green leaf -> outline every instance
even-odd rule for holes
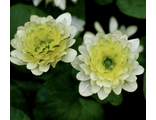
[[[143,91],[145,99],[146,99],[146,71],[143,76]]]
[[[140,40],[140,45],[143,46],[143,50],[139,55],[138,61],[140,65],[144,67],[145,69],[146,67],[146,36],[143,36]]]
[[[46,81],[46,82],[43,86],[43,87],[38,93],[36,99],[36,107],[34,110],[34,112],[35,120],[43,120],[47,119],[62,120],[103,120],[104,118],[103,119],[104,112],[102,106],[98,103],[92,100],[82,98],[79,94],[78,91],[78,87],[75,88],[77,82],[66,75],[62,74],[64,73],[62,71],[61,75],[60,75],[56,77],[51,80]],[[38,117],[37,114],[38,114],[41,113],[45,115]],[[68,72],[69,71],[64,71],[64,72]]]
[[[146,0],[117,0],[116,3],[120,11],[125,14],[129,16],[141,19],[145,19],[146,17]]]
[[[30,120],[30,118],[24,113],[22,111],[12,107],[10,109],[10,120]]]
[[[10,87],[10,105],[18,109],[23,111],[27,114],[29,114],[29,113],[28,110],[29,112],[26,99],[24,95],[20,89],[16,86],[11,84]]]
[[[98,96],[96,95],[98,94],[94,94],[91,96],[95,99],[97,99],[95,100],[101,104],[105,104],[109,102],[111,105],[116,106],[120,105],[122,103],[123,99],[122,94],[118,95],[117,95],[112,91],[108,96],[108,97],[103,100],[100,100]]]
[[[85,1],[83,0],[78,0],[76,4],[74,4],[68,5],[65,11],[71,13],[72,17],[73,15],[81,19],[85,20]]]
[[[111,3],[115,0],[94,0],[100,5],[106,5]]]
[[[30,16],[33,15],[37,15],[41,17],[45,17],[48,15],[39,9],[33,6],[29,5],[20,4],[16,4],[12,6],[11,5],[10,12],[10,39],[13,39],[16,32],[17,31],[17,27],[20,26],[24,26],[24,23],[28,22],[29,20],[30,22]]]
[[[123,98],[122,94],[117,95],[112,91],[107,98],[107,99],[110,103],[111,105],[116,106],[120,105],[122,103],[123,99]]]

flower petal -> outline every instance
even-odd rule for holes
[[[88,55],[88,52],[85,46],[83,45],[79,46],[78,48],[81,54]]]
[[[71,39],[67,42],[66,47],[67,48],[68,48],[72,46],[76,41],[75,39]]]
[[[114,93],[118,95],[120,94],[122,89],[121,86],[122,85],[119,85],[115,88],[113,88]]]
[[[122,87],[123,89],[129,92],[134,92],[137,88],[138,86],[136,82],[128,82],[126,80]]]
[[[37,76],[42,74],[43,72],[38,69],[40,68],[36,67],[35,69],[31,69],[31,71],[34,75],[38,75]]]
[[[102,87],[100,87],[95,83],[97,82],[91,81],[92,91],[93,93],[97,93],[100,89]]]
[[[95,81],[96,79],[97,81],[98,77],[95,73],[96,72],[92,72],[90,75],[91,80]]]
[[[31,15],[30,20],[30,22],[35,22],[37,17],[39,16],[36,15]]]
[[[88,65],[84,64],[80,64],[81,69],[82,68],[86,75],[90,75],[91,71],[90,67]]]
[[[45,72],[47,72],[49,70],[50,66],[49,64],[47,65],[43,65],[39,66],[39,70]]]
[[[132,74],[125,80],[131,82],[135,82],[137,79],[137,77],[133,74]]]
[[[97,32],[101,32],[105,33],[101,25],[98,21],[95,21],[94,24],[94,28],[95,28]]]
[[[105,92],[103,87],[99,90],[98,95],[99,99],[104,100],[108,95],[109,94]]]
[[[144,68],[143,67],[139,65],[139,67],[138,68],[133,70],[132,73],[132,74],[139,75],[143,73],[144,72]]]
[[[39,4],[42,0],[33,0],[33,2],[34,6],[38,6]]]
[[[75,58],[77,54],[77,52],[73,49],[69,48],[66,50],[67,54],[67,55],[64,56],[60,59],[64,62],[72,62]]]
[[[128,40],[128,43],[129,41],[132,45],[131,52],[135,52],[137,49],[139,45],[140,41],[137,37],[136,39]]]
[[[92,40],[95,35],[91,32],[87,31],[88,32],[85,32],[83,39],[87,39]]]
[[[111,91],[111,88],[105,87],[104,86],[104,90],[108,95]]]
[[[72,39],[76,34],[77,28],[76,26],[67,26],[65,30],[67,32],[64,34],[70,34],[70,38]]]
[[[109,32],[113,32],[113,31],[118,29],[118,23],[115,17],[112,16],[110,19],[109,26]]]
[[[89,75],[87,75],[84,73],[85,72],[81,70],[76,76],[77,79],[81,81],[85,81],[90,79]]]
[[[26,63],[16,58],[12,57],[10,57],[10,61],[15,64],[18,65],[26,65]]]
[[[75,69],[80,70],[82,69],[80,68],[82,67],[78,66],[84,62],[80,61],[79,57],[76,57],[74,61],[71,62],[71,64]]]
[[[57,23],[60,22],[62,22],[65,18],[67,22],[66,25],[67,26],[69,26],[71,23],[71,14],[69,13],[63,13],[65,14],[61,14],[61,15],[57,17],[56,21]],[[56,1],[58,0],[54,0]]]
[[[91,91],[91,86],[90,81],[82,81],[81,83],[80,81],[79,88],[79,93],[83,96],[89,96],[93,94],[92,89]]]
[[[129,37],[136,33],[136,32],[138,28],[139,27],[132,25],[134,26],[129,26],[126,31],[127,36]]]
[[[33,64],[35,63],[27,63],[26,67],[28,68],[26,69],[34,69],[37,65],[37,63]]]

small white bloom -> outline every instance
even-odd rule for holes
[[[54,69],[58,61],[71,62],[75,59],[77,53],[74,49],[68,48],[70,47],[75,43],[75,39],[73,39],[76,33],[77,29],[75,26],[71,25],[71,21],[72,21],[70,13],[65,13],[61,15],[56,19],[55,19],[51,16],[50,15],[46,17],[39,17],[33,14],[30,18],[30,22],[26,22],[23,26],[19,26],[17,32],[14,37],[16,37],[15,38],[11,40],[11,45],[16,49],[12,51],[11,52],[11,62],[18,65],[26,65],[27,69],[30,69],[32,73],[36,75],[40,75],[44,72],[48,71],[50,67],[50,64]]]
[[[59,7],[60,9],[65,10],[66,8],[66,0],[45,0],[45,3],[46,5],[50,3],[51,2],[53,2],[55,6]],[[38,6],[42,0],[33,0],[33,2],[34,6]],[[76,0],[70,0],[74,3],[76,3],[78,1]]]
[[[78,33],[83,31],[84,29],[85,21],[76,17],[77,16],[72,16],[72,23],[70,24],[77,26],[77,30],[78,29],[76,34],[78,34]]]
[[[136,81],[137,79],[136,75],[140,75],[144,72],[144,68],[138,64],[137,60],[139,55],[136,51],[139,45],[139,39],[136,39],[128,40],[128,36],[124,34],[123,35],[121,31],[117,30],[116,30],[111,33],[107,34],[102,33],[104,32],[98,32],[95,36],[94,34],[89,32],[85,33],[84,38],[83,36],[84,42],[80,47],[79,45],[79,51],[81,54],[77,56],[73,62],[71,62],[72,66],[79,71],[77,75],[76,74],[77,79],[81,81],[79,85],[79,93],[83,96],[89,96],[95,93],[97,93],[99,98],[102,100],[106,98],[112,90],[113,90],[115,94],[119,95],[123,89],[129,92],[133,92],[137,89],[137,85]]]

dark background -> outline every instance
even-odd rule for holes
[[[107,34],[109,31],[109,21],[111,16],[117,17],[116,18],[119,24],[119,26],[123,24],[127,27],[130,25],[136,25],[138,26],[138,30],[137,31],[130,39],[135,38],[140,38],[146,35],[146,20],[144,19],[139,19],[130,17],[121,13],[117,7],[116,5],[116,1],[110,4],[102,6],[98,5],[94,0],[85,0],[85,12],[86,20],[85,31],[83,32],[79,35],[83,37],[84,32],[87,31],[92,31],[93,33],[97,33],[96,32],[94,28],[94,23],[95,21],[99,21]],[[106,120],[141,120],[139,119],[145,120],[146,118],[146,103],[145,98],[143,92],[143,75],[139,75],[138,78],[137,82],[138,84],[138,89],[134,92],[130,93],[123,90],[122,89],[123,98],[123,102],[118,106],[112,106],[110,103],[106,104],[103,105],[104,111],[104,116]],[[11,6],[17,3],[31,4],[32,6],[32,2],[31,0],[25,1],[27,0],[11,0],[10,2],[10,6]],[[11,66],[11,70],[10,74],[11,78],[16,78],[16,74],[14,74],[16,70]],[[31,75],[29,77],[27,76],[26,78],[32,77],[31,73],[27,75]],[[44,2],[40,3],[42,4],[43,3],[44,5]],[[20,10],[19,13],[20,15]]]

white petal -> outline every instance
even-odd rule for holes
[[[89,75],[87,75],[84,73],[85,72],[81,70],[76,76],[77,79],[83,81],[89,80],[90,79]]]
[[[113,88],[114,93],[118,95],[120,94],[122,89],[121,86],[122,85],[119,85],[115,88]]]
[[[49,70],[50,66],[49,64],[47,65],[40,65],[39,68],[40,71],[47,72]]]
[[[126,34],[126,29],[125,25],[121,25],[119,29],[123,34]]]
[[[123,74],[125,75],[121,75],[120,78],[120,79],[124,80],[128,78],[129,76],[129,74]]]
[[[137,26],[129,26],[126,31],[126,33],[128,36],[129,37],[136,33],[136,32],[138,28]]]
[[[66,8],[66,0],[61,0],[60,6],[59,4],[60,9],[65,10]]]
[[[67,26],[65,30],[67,32],[64,34],[70,34],[70,38],[72,39],[76,34],[77,28],[76,26]]]
[[[89,55],[88,54],[88,52],[85,46],[83,45],[79,46],[78,48],[81,54]]]
[[[30,22],[35,22],[37,17],[39,16],[36,15],[31,15],[30,20]]]
[[[37,66],[37,62],[36,64],[32,63],[27,63],[26,67],[28,68],[26,69],[33,69]]]
[[[143,73],[144,72],[144,68],[143,67],[139,65],[139,67],[138,68],[133,70],[132,73],[132,74],[139,75]]]
[[[42,0],[33,0],[33,2],[34,6],[38,6],[39,4]]]
[[[91,32],[87,31],[88,32],[85,32],[83,39],[87,39],[92,40],[95,35]]]
[[[139,45],[139,46],[135,51],[135,52],[140,53],[144,50],[144,49],[143,45]]]
[[[108,95],[111,91],[111,88],[105,87],[104,86],[104,90]]]
[[[129,41],[132,45],[131,52],[137,51],[135,50],[138,48],[140,41],[137,37],[136,39],[128,40],[128,43]]]
[[[113,31],[118,29],[118,23],[115,17],[111,17],[110,19],[109,26],[109,32],[113,32]]]
[[[68,48],[72,46],[75,42],[77,40],[73,39],[71,39],[67,42],[66,47],[67,48]]]
[[[61,59],[59,57],[58,59],[54,59],[56,60],[51,63],[51,64],[54,69],[56,65]]]
[[[80,70],[81,70],[81,67],[78,65],[83,63],[84,62],[80,61],[79,57],[76,57],[74,61],[71,62],[71,64],[75,69]]]
[[[55,5],[58,6],[59,6],[59,5],[61,2],[61,0],[54,0]]]
[[[10,61],[15,64],[18,65],[26,65],[26,63],[16,58],[12,57],[10,57]]]
[[[125,81],[125,82],[122,87],[123,87],[123,89],[129,92],[134,92],[137,88],[138,86],[136,82],[129,82]]]
[[[92,89],[91,91],[91,86],[90,81],[82,81],[81,83],[80,81],[79,88],[79,93],[83,96],[89,96],[93,94]]]
[[[105,33],[101,25],[98,21],[95,21],[94,24],[94,28],[95,28],[97,32],[101,32]]]
[[[125,80],[131,82],[135,82],[137,79],[137,77],[133,74],[132,74]]]
[[[12,51],[11,52],[11,56],[16,57],[17,54],[22,53],[18,50],[14,50]]]
[[[90,75],[91,71],[90,67],[88,65],[84,64],[80,64],[81,69],[82,68],[86,75]]]
[[[61,14],[56,20],[57,24],[58,22],[62,22],[65,18],[67,22],[66,26],[69,26],[71,23],[71,14],[69,13],[63,13],[65,14]]]
[[[99,91],[101,87],[100,87],[93,81],[91,81],[92,91],[93,93],[97,93]]]
[[[105,87],[110,87],[112,85],[110,83],[104,80],[102,83]]]
[[[95,73],[96,72],[92,72],[90,75],[91,80],[95,81],[96,79],[97,81],[98,77]]]
[[[75,58],[77,54],[77,52],[73,49],[69,48],[66,50],[67,54],[67,55],[64,56],[60,59],[64,62],[72,62]]]
[[[96,83],[98,86],[102,87],[103,85],[102,81],[101,80],[97,80]]]
[[[105,92],[103,86],[98,93],[98,95],[99,99],[104,100],[108,95],[109,94]]]
[[[41,75],[43,72],[39,70],[39,68],[37,66],[36,68],[31,70],[31,72],[35,75]]]

